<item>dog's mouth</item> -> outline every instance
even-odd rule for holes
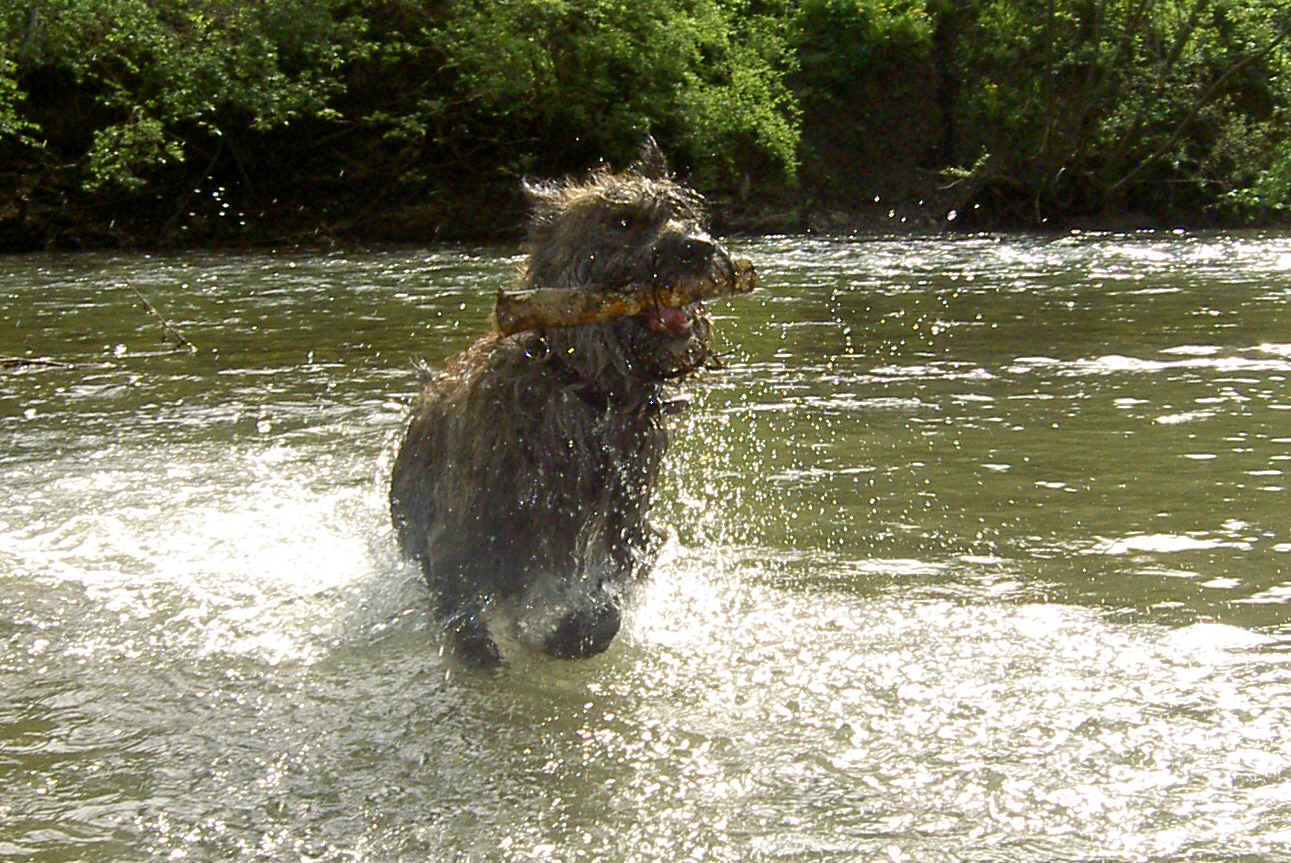
[[[659,336],[670,339],[689,338],[694,328],[694,321],[692,315],[684,308],[659,306],[650,308],[640,314],[638,318],[647,329]]]
[[[694,372],[706,365],[710,357],[708,344],[711,328],[701,302],[680,307],[660,306],[650,307],[629,319],[635,326],[630,328],[627,343],[643,370],[660,380],[675,379]]]

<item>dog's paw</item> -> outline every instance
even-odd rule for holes
[[[548,653],[557,658],[566,659],[578,659],[587,658],[603,652],[607,649],[620,628],[622,618],[619,611],[613,604],[607,603],[598,607],[571,612],[548,639],[545,646]]]
[[[452,644],[455,656],[466,666],[480,670],[492,670],[504,666],[502,654],[484,625],[469,625],[457,628],[452,635]]]

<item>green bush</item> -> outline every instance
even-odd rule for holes
[[[1021,216],[1042,221],[1049,216],[1140,209],[1166,216],[1211,211],[1219,199],[1242,200],[1238,188],[1278,162],[1273,146],[1230,148],[1244,138],[1234,133],[1256,131],[1268,144],[1286,136],[1283,110],[1291,101],[1286,49],[1288,14],[1255,0],[984,0],[973,5],[956,48],[956,72],[962,79],[957,156],[965,164],[989,152],[994,174],[981,178],[1002,195],[1030,209]]]
[[[498,153],[510,153],[513,170],[529,170],[538,159],[572,169],[596,155],[625,155],[648,130],[657,133],[716,181],[732,177],[746,159],[759,158],[767,165],[791,174],[796,166],[797,129],[794,102],[782,79],[791,57],[771,22],[750,12],[750,4],[733,0],[653,0],[628,4],[618,0],[450,0],[427,33],[433,55],[442,58],[440,83],[449,98],[424,103],[424,108],[456,115],[456,122],[427,123],[453,135],[464,125],[488,136]]]
[[[341,19],[343,4],[334,0],[275,0],[254,4],[231,3],[226,0],[184,0],[162,4],[138,0],[28,0],[0,13],[0,37],[28,81],[50,72],[71,83],[88,102],[79,136],[90,143],[80,159],[85,187],[95,189],[114,186],[138,192],[159,167],[184,161],[193,147],[230,133],[280,127],[296,118],[318,113],[343,86],[340,68],[362,36],[362,19]],[[39,130],[47,118],[40,116],[41,105],[28,100],[37,115],[26,120],[28,129]]]
[[[112,223],[123,211],[158,239],[227,230],[199,211],[219,190],[220,204],[319,225],[333,219],[378,224],[384,213],[476,195],[491,201],[520,174],[576,172],[602,157],[622,165],[648,131],[660,139],[678,167],[706,190],[732,198],[755,187],[791,200],[860,207],[884,177],[911,198],[960,196],[1009,224],[1027,224],[1139,209],[1169,218],[1244,221],[1291,216],[1291,10],[1258,0],[429,0],[18,0],[0,6],[0,243],[44,220],[75,232],[77,219]]]

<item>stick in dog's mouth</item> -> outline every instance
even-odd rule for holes
[[[647,314],[647,325],[662,333],[681,326],[677,317],[686,318],[683,312],[670,312],[706,299],[750,293],[755,287],[755,273],[751,261],[742,258],[732,261],[732,275],[729,281],[718,282],[706,275],[680,279],[665,287],[637,284],[604,288],[596,286],[568,289],[544,288],[510,291],[499,289],[494,315],[498,330],[505,336],[529,330],[548,329],[606,322],[623,317]]]

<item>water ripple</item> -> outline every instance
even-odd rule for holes
[[[760,269],[758,293],[717,305],[727,366],[688,386],[694,407],[677,421],[653,516],[668,532],[654,580],[609,653],[581,664],[522,654],[495,676],[469,675],[444,659],[417,572],[396,557],[384,499],[392,445],[417,382],[410,358],[441,362],[482,329],[496,288],[515,277],[515,250],[454,248],[335,253],[41,256],[0,261],[4,354],[46,356],[72,363],[0,376],[0,473],[11,500],[0,512],[0,745],[9,769],[0,857],[62,859],[565,860],[1281,860],[1291,828],[1291,645],[1285,493],[1291,295],[1283,287],[1291,246],[1285,236],[1136,234],[928,239],[784,237],[735,243]],[[201,348],[172,354],[128,286],[142,288]]]

